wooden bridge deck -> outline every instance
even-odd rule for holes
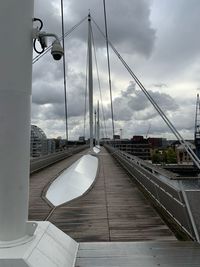
[[[150,241],[146,242],[118,242],[80,243],[75,267],[144,267],[156,267],[160,266],[165,267],[195,267],[200,266],[200,248],[199,244],[195,242],[167,241]]]
[[[54,210],[48,219],[50,221],[77,241],[83,242],[100,241],[134,241],[157,240],[175,240],[176,238],[142,194],[124,170],[119,165],[111,155],[103,148],[99,156],[99,169],[96,181],[93,187],[88,193],[81,197],[59,207]],[[78,154],[73,156],[42,171],[31,176],[30,189],[30,199],[29,220],[44,220],[51,213],[52,209],[41,196],[46,185],[60,172],[82,155]]]

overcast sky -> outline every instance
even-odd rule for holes
[[[138,77],[184,138],[193,138],[194,132],[194,125],[196,96],[200,87],[200,35],[198,30],[200,25],[200,0],[107,0],[108,37]],[[115,133],[119,134],[122,128],[123,138],[130,138],[134,135],[160,136],[170,139],[175,139],[167,127],[140,90],[135,84],[133,79],[124,68],[114,53],[110,49],[111,71],[115,127]],[[49,53],[33,65],[32,124],[36,124],[43,129],[49,138],[61,136],[65,138],[64,96],[62,62],[55,62]],[[84,134],[84,116],[86,73],[87,27],[87,20],[65,39],[67,75],[68,122],[69,130],[69,139],[75,139]],[[103,0],[64,0],[65,12],[65,33],[88,14],[89,8],[92,16],[104,31],[103,8]],[[112,130],[106,55],[105,42],[93,24],[92,25],[98,65],[105,117],[105,125],[101,114],[101,124],[106,126],[108,136],[111,136]],[[60,0],[35,0],[35,16],[42,19],[44,23],[43,30],[56,33],[61,36]],[[94,63],[94,104],[100,99],[99,88],[96,75],[96,68]],[[105,127],[102,127],[101,136],[106,136]],[[88,115],[86,131],[88,136]]]

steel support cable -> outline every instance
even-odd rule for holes
[[[113,51],[117,54],[119,58],[130,74],[134,79],[137,84],[143,92],[154,107],[174,134],[180,142],[185,148],[187,152],[191,157],[195,163],[198,167],[200,170],[200,162],[198,158],[194,152],[186,142],[170,121],[162,110],[158,105],[147,91],[143,85],[135,75],[127,64],[123,59],[118,53],[117,50],[116,51],[114,47],[112,47]]]
[[[87,19],[87,16],[85,17],[75,25],[68,31],[64,34],[64,38],[65,38],[69,35],[78,27]],[[51,45],[49,46],[48,46],[42,54],[40,54],[33,58],[32,63],[33,64],[37,62],[37,61],[51,50],[52,45]],[[59,40],[61,41],[63,37],[62,35],[60,38],[59,36]]]
[[[179,141],[184,147],[187,152],[198,168],[200,169],[200,160],[191,148],[185,141],[181,135],[170,121],[162,110],[154,100],[137,77],[116,49],[108,39],[108,42],[114,52],[120,60],[131,76],[132,76],[136,83],[137,84],[154,107],[165,122],[170,129],[174,134]],[[93,18],[92,20],[97,28],[105,39],[106,39],[106,36],[105,35]]]
[[[195,119],[195,123],[194,136],[194,140],[196,140],[197,134],[199,130],[198,127],[199,129],[199,118],[198,118],[200,115],[200,105],[199,98],[199,94],[197,94],[196,108]]]
[[[115,133],[114,122],[114,115],[113,106],[112,91],[111,76],[110,63],[109,48],[108,35],[107,18],[106,11],[106,7],[105,0],[103,0],[104,12],[105,29],[106,46],[107,52],[107,61],[108,67],[109,83],[110,94],[111,108],[112,125],[113,135],[113,140],[114,138]]]
[[[66,147],[68,143],[68,113],[67,96],[67,91],[66,74],[66,64],[65,49],[65,45],[64,28],[64,15],[63,0],[61,0],[61,11],[62,27],[62,42],[64,54],[63,57],[63,74],[64,90],[64,95],[65,115],[65,119],[66,141]]]
[[[86,135],[86,121],[87,105],[87,96],[88,80],[88,50],[87,48],[86,59],[86,71],[85,86],[85,97],[84,112],[84,138]]]
[[[195,119],[195,123],[194,134],[195,132],[194,138],[195,140],[196,135],[197,123],[197,119],[198,115],[197,117],[198,112],[198,108],[199,98],[199,94],[197,94],[196,108]]]
[[[103,134],[105,134],[102,130],[102,137],[105,138],[106,136],[106,138],[108,137]],[[103,129],[103,126],[101,122],[100,123],[100,129]]]
[[[94,37],[92,29],[91,28],[92,40],[94,52],[95,63],[96,67],[97,77],[99,90],[100,94],[101,104],[102,113],[104,122],[105,135],[107,138],[107,129],[105,119],[105,114],[103,106],[102,93],[100,79],[98,66],[97,61],[97,57],[96,48],[95,44]]]

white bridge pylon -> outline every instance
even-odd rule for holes
[[[48,222],[28,222],[29,171],[30,157],[30,118],[32,78],[32,46],[33,20],[34,0],[2,0],[0,3],[0,34],[3,38],[0,49],[0,118],[1,122],[0,133],[0,266],[13,267],[21,267],[60,266],[73,267],[78,249],[78,244],[68,236]]]

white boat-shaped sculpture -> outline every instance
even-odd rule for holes
[[[58,177],[51,185],[47,191],[46,197],[55,207],[72,200],[84,194],[91,186],[95,180],[97,172],[98,166],[98,158],[94,156],[88,155],[84,155],[67,169],[62,173]]]

